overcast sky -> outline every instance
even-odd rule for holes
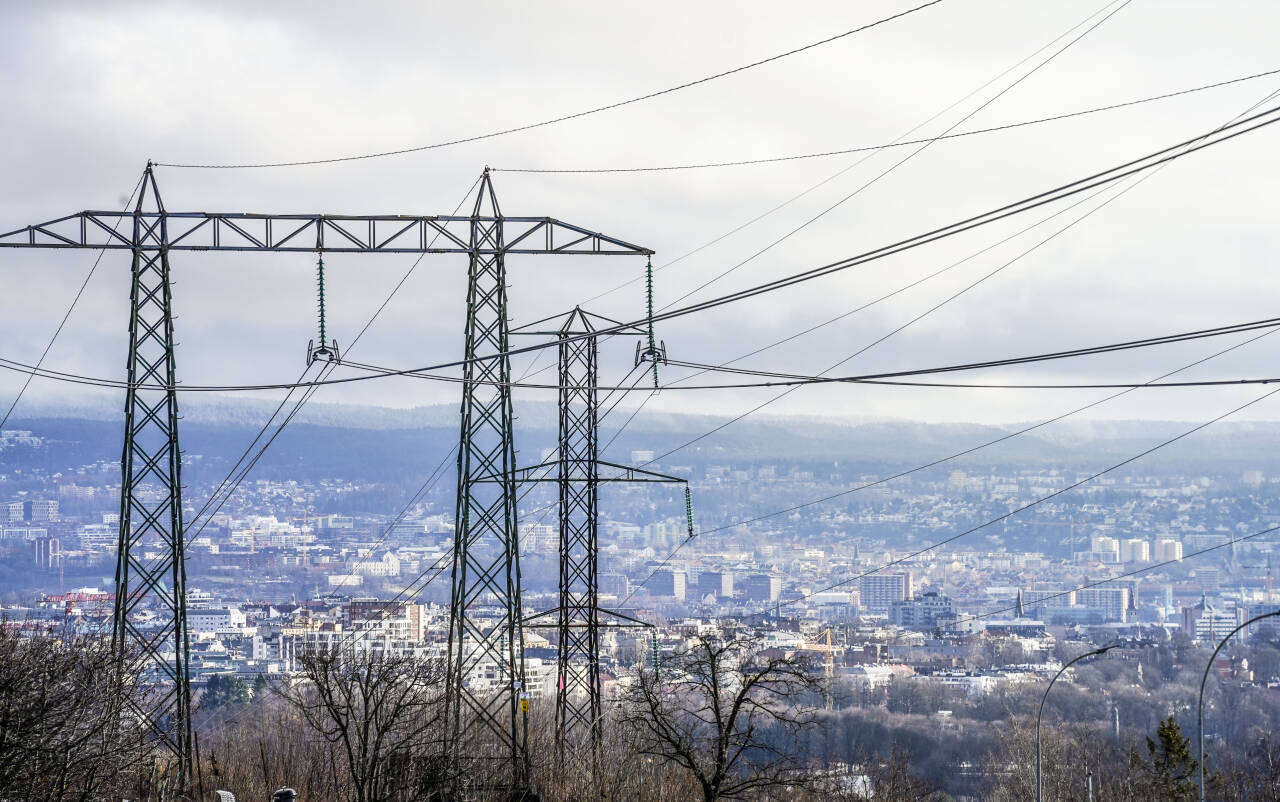
[[[323,158],[421,145],[516,126],[652,92],[810,43],[919,4],[880,0],[854,3],[416,4],[5,4],[0,45],[6,87],[0,231],[90,208],[119,208],[147,162],[250,162]],[[948,1],[792,57],[652,100],[523,133],[420,153],[333,165],[249,170],[156,170],[169,210],[450,214],[483,169],[625,167],[766,157],[888,143],[928,120],[1104,7],[1102,3]],[[903,369],[1077,347],[1270,317],[1277,315],[1276,125],[1176,162],[976,287],[839,368],[839,374]],[[935,144],[691,299],[698,300],[842,258],[1055,186],[1214,128],[1280,88],[1278,75],[1157,103]],[[653,248],[659,268],[830,178],[803,198],[657,273],[658,305],[675,300],[846,198],[912,152],[900,149],[771,165],[625,174],[493,174],[505,214],[552,216]],[[1066,206],[1056,206],[872,265],[659,326],[671,357],[699,362],[727,361],[821,323],[1018,233],[1014,238],[911,290],[737,364],[805,374],[829,368],[1004,264],[1113,195],[1108,193],[1018,235]],[[1110,104],[1280,68],[1274,45],[1280,10],[1273,2],[1137,0],[956,129],[980,128]],[[315,324],[313,258],[302,254],[179,254],[173,257],[180,379],[190,384],[277,382],[297,377]],[[1050,417],[1107,392],[838,387],[803,388],[766,408],[769,412],[995,422]],[[461,356],[466,264],[463,256],[428,256],[350,356],[364,362],[411,368]],[[88,251],[0,250],[0,357],[30,362],[37,359],[96,255]],[[127,254],[108,253],[45,365],[56,370],[123,378],[128,294]],[[641,258],[510,258],[512,324],[564,311],[643,273]],[[968,375],[974,381],[1096,382],[1146,381],[1226,347],[1242,336],[1111,357]],[[347,344],[414,260],[402,254],[328,257],[330,334]],[[1263,393],[1259,388],[1140,391],[1093,410],[1094,417],[1207,419]],[[395,379],[325,389],[316,400],[401,406],[457,401],[457,385]],[[1275,376],[1278,334],[1178,375],[1191,379]],[[651,408],[736,414],[771,398],[777,391],[670,392],[653,399]],[[911,135],[942,133],[1038,63],[1035,58]],[[628,321],[644,314],[641,283],[592,300],[589,310]],[[606,342],[605,384],[628,371],[632,342]],[[81,390],[37,379],[26,410]],[[1240,419],[1280,419],[1280,401],[1265,401],[1241,413]],[[6,408],[23,377],[0,374],[0,400]]]

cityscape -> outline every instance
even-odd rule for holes
[[[887,715],[910,731],[921,714],[957,727],[990,728],[990,706],[1039,688],[1061,670],[1066,656],[1094,644],[1126,643],[1118,655],[1143,688],[1143,670],[1159,672],[1160,651],[1209,649],[1253,617],[1278,610],[1273,565],[1280,515],[1273,461],[1261,447],[1253,450],[1258,468],[1188,475],[1177,464],[1093,478],[1094,471],[990,465],[867,472],[865,461],[732,458],[728,460],[658,463],[653,450],[632,450],[628,461],[687,478],[696,510],[691,529],[678,487],[622,484],[605,492],[599,527],[599,605],[623,616],[602,623],[599,650],[603,698],[616,699],[638,669],[678,652],[690,638],[746,628],[764,651],[807,660],[828,682],[824,714]],[[353,476],[247,480],[224,509],[208,516],[188,543],[186,609],[191,642],[191,679],[198,694],[232,676],[249,684],[297,676],[300,654],[342,647],[427,661],[444,659],[448,651],[449,571],[455,533],[446,480],[416,489]],[[110,630],[118,527],[119,465],[105,460],[56,470],[44,455],[58,451],[35,421],[5,432],[4,526],[6,618],[33,632],[90,635]],[[524,609],[531,613],[555,609],[560,534],[548,500],[529,497],[519,510]],[[1217,659],[1213,675],[1264,696],[1269,711],[1280,682],[1280,649],[1262,645],[1271,631],[1265,622],[1250,627],[1254,645]],[[526,627],[523,653],[530,708],[548,710],[556,698],[557,654],[555,626]],[[1179,705],[1150,697],[1178,676],[1166,669],[1147,678],[1147,699],[1111,702],[1104,715],[1115,738],[1146,730]],[[188,452],[194,498],[217,496],[214,478],[225,468]],[[960,778],[937,770],[931,786],[955,794],[982,788],[981,772]],[[144,603],[134,615],[141,626],[160,626],[165,608]],[[500,665],[477,666],[473,684],[503,682]],[[1086,669],[1067,677],[1085,687],[1106,685]],[[1000,519],[1030,503],[1035,515]],[[392,513],[368,510],[394,498]],[[54,419],[46,431],[61,434],[64,422]]]
[[[1271,217],[1280,85],[1273,44],[1280,8],[1269,2],[897,0],[833,3],[460,4],[123,3],[10,4],[0,9],[0,68],[9,80],[0,199],[0,802],[1254,802],[1280,799],[1280,411],[1273,270],[1280,234]]]

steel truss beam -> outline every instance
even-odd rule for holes
[[[647,249],[549,217],[458,216],[279,214],[156,211],[144,212],[85,211],[0,234],[0,247],[82,248],[159,251],[160,245],[150,241],[137,245],[132,238],[116,231],[123,219],[138,220],[144,228],[152,228],[163,219],[169,233],[166,251],[248,251],[369,253],[544,254],[621,255],[652,254]],[[502,242],[486,237],[473,244],[472,233],[475,226],[504,228]]]

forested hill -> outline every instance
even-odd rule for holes
[[[661,461],[668,465],[751,462],[866,464],[868,470],[928,462],[1002,437],[1027,425],[933,424],[896,420],[846,420],[805,417],[759,416],[736,423]],[[374,480],[421,473],[455,444],[459,433],[456,404],[400,409],[316,403],[308,405],[270,448],[256,470],[259,476],[304,480],[331,477]],[[1143,451],[1193,426],[1183,422],[1064,421],[1023,434],[948,464],[955,467],[1012,466],[1023,468],[1095,469]],[[0,461],[6,468],[37,467],[52,471],[119,458],[122,431],[119,413],[105,405],[78,408],[30,406],[12,420],[6,428],[30,430],[44,441],[39,449],[12,447],[0,451]],[[1148,468],[1202,474],[1229,474],[1254,468],[1273,475],[1280,471],[1280,423],[1219,423],[1143,460]],[[275,407],[274,403],[226,399],[202,399],[183,404],[182,449],[208,465],[237,459]],[[626,462],[632,450],[653,450],[657,455],[681,445],[725,422],[725,417],[645,411],[617,438],[606,457]],[[518,409],[517,440],[521,463],[535,464],[555,440],[555,405],[529,402]],[[613,437],[613,425],[602,426],[602,443]],[[627,420],[618,413],[609,425]]]

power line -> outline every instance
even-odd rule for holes
[[[933,139],[924,143],[835,202],[736,264],[722,271],[663,307],[664,311],[706,288],[741,268],[815,223],[897,170],[925,151],[937,140]],[[950,133],[1028,79],[1098,28],[1129,4],[1132,0],[1123,0],[1078,34],[1064,43],[1038,63],[946,128],[943,133]],[[1051,46],[1052,42],[1036,52],[1031,58]]]
[[[1257,114],[1215,129],[1208,133],[1024,199],[842,260],[789,275],[698,303],[655,314],[651,320],[658,322],[682,317],[770,293],[892,256],[1038,208],[1155,168],[1204,149],[1260,129],[1280,121],[1280,105]],[[618,333],[649,322],[647,317],[640,320],[603,328],[589,335],[570,335],[566,340],[573,341],[589,336],[603,336]],[[462,359],[419,368],[388,371],[387,376],[430,372],[464,365],[473,360]],[[507,350],[484,359],[535,352],[554,346],[557,340]],[[371,377],[354,377],[327,382],[336,383],[365,380]],[[271,385],[270,389],[287,389],[290,384]]]
[[[1154,383],[1060,383],[1056,384],[960,383],[936,383],[893,381],[900,378],[987,369],[1098,355],[1186,342],[1280,327],[1280,318],[1271,318],[1205,329],[1067,350],[974,362],[887,372],[834,376],[800,374],[669,359],[669,365],[699,370],[698,375],[713,372],[772,378],[778,381],[692,385],[674,383],[661,386],[658,390],[703,390],[744,389],[843,383],[902,386],[1002,389],[1091,389],[1113,387],[1182,387],[1263,384],[1275,381],[1274,377]],[[314,388],[366,379],[399,377],[455,383],[463,381],[459,377],[411,372],[364,363],[343,361],[329,364],[349,366],[368,371],[374,375],[339,379],[298,380],[287,384],[255,385],[173,386],[176,392],[215,392]],[[127,383],[101,378],[36,370],[31,366],[0,358],[0,368],[27,373],[51,380],[123,388]],[[476,384],[538,390],[563,389],[559,384],[529,383],[523,377],[514,381],[476,380]],[[620,394],[610,410],[635,388],[638,382],[624,383],[637,372],[634,367],[619,384],[597,388],[607,391],[606,401],[615,394]],[[137,385],[137,389],[166,390],[168,385]],[[841,364],[869,349],[869,345],[837,364]],[[288,400],[287,395],[277,408],[276,415]]]
[[[815,183],[758,215],[670,261],[656,268],[654,272],[661,272],[736,234],[787,207],[866,162],[874,154],[868,154]],[[1104,5],[1039,48],[926,119],[918,123],[900,135],[894,142],[903,140],[933,122],[1028,62],[1106,10],[1116,1],[1109,0]],[[590,303],[640,281],[640,276],[624,282],[585,301],[583,305]]]
[[[1248,121],[1257,117],[1251,118],[1240,119],[1268,101],[1278,93],[1273,92],[1252,106],[1234,120],[1227,123],[1195,140],[1189,140],[1181,144],[1186,148],[1180,153],[1176,153],[1171,157],[1164,158],[1152,165],[1148,165],[1149,167],[1153,166],[1159,169],[1163,169],[1163,165],[1170,163],[1172,158],[1177,158],[1204,146],[1205,141],[1216,134],[1233,127]],[[681,445],[669,450],[663,454],[655,458],[655,461],[669,455],[703,439],[741,420],[762,408],[795,390],[797,387],[792,387],[782,394],[751,409],[701,435]],[[986,275],[964,289],[945,300],[940,304],[936,305],[922,314],[890,333],[873,342],[869,348],[881,342],[888,337],[908,326],[934,311],[944,304],[949,302],[977,284],[984,281],[996,272],[1004,269],[1011,262]],[[1096,211],[1132,189],[1140,183],[1150,177],[1151,173],[1149,173],[1123,190],[1117,195],[1112,197],[1080,219],[1075,221],[1040,243],[1041,246],[1046,242],[1064,231]],[[688,541],[684,541],[676,547],[663,563],[664,564],[674,556]],[[1124,169],[1143,160],[1139,160],[1122,166],[1118,169]],[[1175,146],[1175,148],[1166,149],[1160,153],[1167,153],[1179,146]],[[1100,182],[1093,185],[1105,187],[1106,183]],[[1130,171],[1126,174],[1136,174],[1138,171]],[[1081,190],[1076,188],[1072,194]],[[1094,193],[1094,196],[1101,193],[1101,188],[1098,193]],[[859,353],[866,350],[864,347]],[[1085,179],[1086,182],[1093,179]],[[649,579],[654,575],[651,573]],[[1077,185],[1083,182],[1076,182]],[[1023,255],[1030,252],[1026,251]],[[1127,388],[1124,392],[1128,392]],[[648,577],[645,581],[647,583]]]
[[[711,430],[711,432],[706,433],[673,449],[669,450],[655,460],[668,455],[702,439],[709,435],[726,427],[736,422],[757,411],[773,401],[789,393],[796,388],[792,388],[784,393],[740,415],[726,423],[719,426]],[[1277,90],[1270,93],[1259,101],[1251,106],[1231,121],[1229,121],[1218,129],[1219,131],[1227,127],[1233,123],[1256,109],[1270,100],[1278,94],[1280,94],[1280,90]],[[1109,199],[1097,207],[1081,218],[1081,220],[1113,201],[1118,197],[1130,191],[1138,185],[1149,178],[1154,173],[1149,173],[1132,183],[1115,196]],[[667,557],[660,564],[638,587],[642,586],[648,582],[661,568],[670,562],[675,556],[690,540],[686,540],[677,545]],[[922,315],[918,316],[914,319],[903,326],[874,342],[869,347],[871,347],[880,342],[883,342],[888,336],[892,336],[892,334],[902,330],[905,326],[910,324],[915,321],[937,309],[942,304],[940,304],[927,311]],[[1110,399],[1127,393],[1136,388],[1125,388],[1121,392],[1093,404],[1089,405],[1077,411],[1081,411],[1097,404],[1110,400]],[[1165,378],[1176,373],[1198,364],[1207,360],[1200,360],[1200,361],[1192,363],[1192,365],[1187,366],[1171,373],[1165,374],[1164,376],[1158,377],[1157,381]],[[1275,329],[1269,329],[1251,339],[1244,342],[1251,342],[1264,336]],[[1231,350],[1245,343],[1241,343],[1224,350],[1212,356],[1216,356]],[[956,297],[960,293],[958,293],[942,303],[945,303]],[[802,504],[792,509],[797,509],[804,506],[808,506],[808,504]],[[781,513],[773,513],[763,517],[769,517],[775,514],[783,514]],[[1067,226],[1067,228],[1080,221],[1078,220]],[[1007,439],[1005,438],[998,438],[993,442],[998,442],[1002,439]],[[1066,230],[1066,227],[1058,232],[1059,234]],[[837,496],[834,496],[827,499],[819,500],[821,502]],[[1039,244],[1041,245],[1048,241],[1047,239]],[[1157,171],[1164,168],[1162,166],[1157,168]],[[865,348],[856,353],[860,353],[866,350]],[[1023,431],[1027,431],[1031,428],[1037,428],[1034,426]],[[1094,194],[1094,196],[1101,193],[1100,189],[1099,192]],[[1011,436],[1022,433],[1018,432]],[[1050,236],[1050,239],[1057,234]],[[979,279],[979,282],[986,279]],[[787,510],[783,512],[788,512],[792,510]],[[631,594],[629,594],[627,598],[629,599]],[[1030,252],[1029,250],[1022,255]],[[967,287],[966,290],[962,290],[961,292],[967,291]],[[1067,414],[1075,414],[1073,412]],[[974,286],[972,283],[970,287]],[[1206,359],[1213,358],[1214,357],[1210,357]],[[632,594],[635,593],[633,589]],[[1207,138],[1210,135],[1206,135]],[[844,495],[843,493],[838,495]]]
[[[1033,355],[957,364],[938,367],[868,374],[844,378],[838,377],[810,376],[745,368],[735,368],[676,360],[669,360],[670,364],[709,371],[817,382],[863,381],[966,371],[1035,363],[1053,360],[1120,352],[1129,350],[1272,328],[1280,326],[1280,317],[1168,335],[1125,341],[1117,343],[1051,352]]]
[[[1277,388],[1165,440],[1132,456],[1111,465],[1055,491],[986,521],[912,552],[902,557],[891,560],[853,577],[835,582],[791,600],[773,604],[772,607],[789,606],[805,600],[817,594],[830,591],[910,560],[1012,517],[1073,490],[1098,478],[1128,465],[1196,433],[1220,421],[1271,397],[1280,392]]]
[[[915,467],[826,496],[789,506],[782,509],[742,519],[699,533],[704,537],[741,526],[784,515],[824,503],[907,476],[968,455],[1044,427],[1089,410],[1133,392],[1136,388],[1122,390],[1050,418],[1007,433],[988,441]],[[1256,341],[1273,333],[1278,329],[1266,329],[1258,334],[1154,378],[1153,383],[1193,368]],[[630,599],[639,588],[648,583],[659,570],[668,565],[690,540],[685,540],[676,546],[643,581],[634,588],[623,603]]]
[[[1106,170],[1021,200],[852,257],[769,281],[712,299],[654,315],[653,320],[659,322],[689,315],[770,293],[898,254],[1014,216],[1138,174],[1280,121],[1280,105],[1240,121]],[[602,334],[614,329],[601,329]]]
[[[1134,188],[1154,173],[1147,173],[1114,195],[1052,233],[1037,243],[993,270],[981,276],[961,289],[849,355],[826,370],[823,375],[872,349],[933,313],[1019,261],[1085,220]],[[655,459],[664,458],[736,423],[794,392],[802,385],[797,384],[778,395],[740,414],[734,418],[695,438],[665,452]],[[1100,195],[1110,188],[1105,186],[1058,213],[1064,213]],[[907,286],[913,286],[944,271],[937,272]],[[987,248],[955,264],[960,264],[988,250]],[[874,303],[897,294],[901,289],[872,302]],[[901,378],[876,376],[871,379]],[[1052,219],[1056,214],[1046,219]]]
[[[943,2],[943,0],[931,0],[922,4],[878,20],[775,55],[681,84],[643,95],[541,121],[467,137],[430,144],[372,153],[306,160],[253,163],[174,163],[156,162],[157,166],[194,169],[238,169],[304,166],[366,160],[420,152],[489,139],[548,126],[635,104],[736,74],[814,49],[890,22]]]
[[[65,326],[97,269],[106,252],[106,248],[100,249],[87,274],[74,295],[59,324],[50,338],[35,365],[36,371],[41,367]],[[29,373],[0,422],[0,430],[2,430],[26,392],[35,373]],[[124,204],[125,209],[129,207],[145,179],[145,173],[135,185]],[[111,229],[114,234],[126,218],[122,215]]]
[[[727,384],[696,386],[663,385],[660,390],[701,389],[734,389],[785,384],[826,383],[891,383],[881,380],[1011,366],[1133,350],[1280,327],[1280,317],[1258,320],[1095,346],[974,362],[887,372],[841,376],[809,375],[672,360],[668,364],[696,369],[702,372],[718,372],[783,379],[785,383]],[[342,379],[304,381],[300,379],[292,384],[205,386],[187,387],[179,385],[172,388],[179,392],[306,388],[341,383]],[[406,377],[437,381],[460,382],[458,377],[413,373],[362,363],[340,362],[378,373],[380,377]],[[1214,380],[1204,382],[1144,383],[1131,386],[1182,386],[1266,383],[1272,378]],[[907,386],[926,386],[1046,388],[1095,388],[1096,384],[1024,385],[988,384],[929,385],[902,383]],[[476,380],[477,384],[541,390],[562,389],[559,384],[527,383],[523,377],[511,382]],[[609,391],[605,401],[615,393],[629,393],[637,385],[624,382],[636,373],[634,367],[620,384],[599,388]],[[67,381],[75,379],[107,383],[113,380],[64,374],[38,373],[43,378]],[[167,385],[136,385],[140,389],[163,390],[170,389]],[[109,386],[128,386],[120,381]],[[23,370],[32,370],[31,366],[22,365]]]
[[[1280,68],[1217,82],[1151,96],[1044,117],[959,132],[941,134],[937,136],[908,140],[895,140],[884,144],[753,159],[631,167],[593,168],[490,168],[495,172],[535,174],[594,174],[681,171],[728,167],[761,165],[878,151],[894,148],[993,133],[1058,121],[1170,99],[1279,74]]]

